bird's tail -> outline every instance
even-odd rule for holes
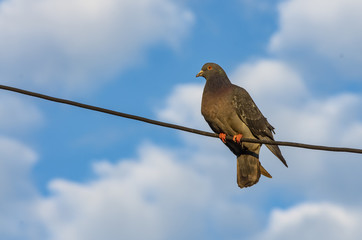
[[[264,175],[265,177],[272,178],[272,177],[267,171],[261,164],[259,160],[259,154],[249,151],[247,151],[237,157],[237,181],[238,185],[240,188],[249,187],[257,183],[258,182],[261,175]]]
[[[272,178],[272,177],[260,163],[260,166],[261,174],[265,176],[265,177]]]
[[[259,180],[261,173],[261,165],[259,161],[258,156],[257,154],[241,154],[241,155],[237,157],[237,181],[238,185],[240,188],[249,187],[257,183]],[[264,168],[262,169],[266,172]]]

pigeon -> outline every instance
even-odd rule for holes
[[[224,143],[237,157],[237,183],[240,188],[249,187],[255,184],[259,181],[261,174],[269,178],[272,177],[264,168],[259,161],[259,155],[261,144],[244,142],[240,143],[242,137],[254,139],[269,140],[273,140],[274,127],[270,124],[260,111],[247,91],[243,88],[231,83],[224,70],[218,65],[214,63],[205,63],[199,73],[195,77],[204,77],[206,81],[203,93],[201,107],[201,112],[206,121],[214,132],[218,134],[220,138]],[[265,145],[287,168],[288,166],[278,146],[279,145]],[[226,139],[226,135],[233,136],[233,140]]]

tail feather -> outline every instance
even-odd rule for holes
[[[257,183],[259,180],[261,173],[260,163],[258,158],[255,156],[247,154],[243,154],[238,157],[237,158],[237,181],[238,185],[240,188],[249,187]]]
[[[266,171],[264,167],[260,164],[260,168],[261,174],[265,176],[265,177],[272,178],[272,176]]]

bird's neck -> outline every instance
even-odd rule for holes
[[[211,92],[217,92],[224,89],[229,87],[232,85],[228,77],[214,76],[211,78],[206,80],[205,89],[206,91]]]

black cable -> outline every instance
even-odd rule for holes
[[[58,98],[17,88],[3,85],[0,85],[0,89],[2,89],[47,100],[74,106],[104,113],[122,117],[144,122],[156,125],[188,132],[205,136],[212,137],[218,137],[218,134],[213,133],[199,130],[178,125],[163,122],[134,115],[124,113],[103,108],[85,104],[65,99]],[[349,148],[341,147],[332,147],[315,145],[298,143],[292,142],[276,141],[272,141],[255,139],[242,138],[240,142],[261,143],[259,144],[277,145],[295,147],[327,151],[344,152],[357,153],[362,154],[362,149]],[[227,140],[228,139],[232,140],[232,136],[227,136]]]

